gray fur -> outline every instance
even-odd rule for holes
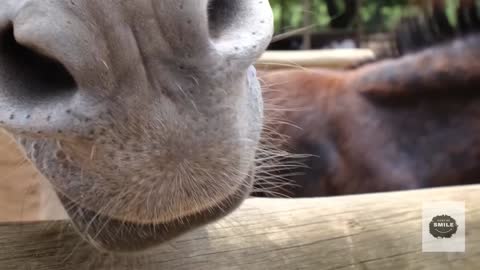
[[[81,210],[93,211],[106,217],[130,223],[159,225],[184,219],[198,213],[213,213],[206,221],[219,217],[213,210],[220,205],[226,212],[231,211],[248,192],[248,188],[238,197],[238,191],[245,186],[250,187],[255,153],[261,132],[263,112],[260,90],[252,64],[266,48],[272,33],[272,16],[268,1],[248,0],[224,1],[235,16],[214,20],[225,25],[208,25],[208,0],[137,0],[133,1],[61,0],[42,1],[28,0],[4,0],[0,9],[0,38],[6,39],[9,27],[13,27],[15,42],[62,64],[74,80],[74,84],[54,85],[60,89],[49,89],[49,82],[23,71],[28,67],[15,59],[15,55],[0,45],[0,123],[20,141],[30,159],[54,187],[64,203],[68,201],[74,202],[74,206],[64,205],[75,223],[79,223]],[[110,249],[119,248],[113,243],[97,243]],[[186,221],[182,232],[193,226]],[[224,200],[233,202],[220,204]]]

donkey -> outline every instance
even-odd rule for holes
[[[401,23],[395,34],[400,54],[395,59],[385,59],[340,71],[322,69],[277,71],[263,74],[262,79],[266,103],[272,107],[267,118],[281,119],[268,128],[281,139],[278,144],[284,149],[308,157],[302,158],[303,165],[292,169],[287,166],[275,174],[284,180],[271,185],[265,184],[269,191],[255,195],[301,197],[325,196],[408,189],[461,184],[480,183],[480,60],[480,27],[475,1],[461,0],[458,12],[459,24],[456,29],[434,22],[440,18],[437,6],[433,18],[412,18]]]
[[[251,192],[255,169],[255,154],[259,146],[263,120],[263,106],[260,88],[253,64],[269,44],[273,31],[273,15],[267,0],[141,0],[135,1],[59,0],[45,1],[23,0],[3,0],[0,9],[0,125],[18,141],[31,161],[48,180],[78,231],[93,245],[106,251],[137,251],[154,246],[194,228],[222,217],[236,208]]]

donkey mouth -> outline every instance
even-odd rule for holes
[[[156,223],[154,222],[150,223],[126,221],[93,211],[85,208],[63,195],[59,194],[60,199],[64,205],[69,205],[67,212],[71,218],[74,226],[83,238],[85,240],[94,247],[102,251],[111,253],[140,252],[152,248],[175,238],[189,231],[216,220],[224,217],[237,208],[250,193],[249,185],[243,185],[235,192],[221,201],[217,202],[215,207],[202,210],[196,213],[184,216],[180,216],[175,219],[168,222]],[[253,182],[253,177],[250,177],[249,182]]]

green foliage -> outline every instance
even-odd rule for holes
[[[410,6],[407,0],[363,0],[359,19],[364,30],[368,32],[390,31],[397,23],[402,16],[414,14],[418,14],[421,11],[416,7]],[[274,10],[275,18],[275,29],[277,33],[299,28],[303,26],[303,0],[269,0]],[[331,19],[328,14],[327,6],[325,0],[312,0],[312,10],[305,12],[312,12],[313,16],[313,22],[316,26],[316,31],[321,31],[327,29]],[[450,20],[455,24],[455,10],[459,0],[447,0],[447,14]],[[336,0],[339,5],[340,10],[344,10],[343,1]],[[282,20],[282,12],[283,14],[283,23]]]
[[[303,26],[303,6],[301,0],[270,0],[270,2],[274,11],[275,19],[276,32],[282,32],[287,31],[292,29],[296,29]],[[327,11],[326,3],[322,0],[313,0],[312,10],[305,12],[311,12],[313,15],[313,20],[318,28],[323,28],[327,26],[330,20]],[[283,23],[282,20],[282,11],[283,13]]]

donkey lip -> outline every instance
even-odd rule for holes
[[[72,205],[67,210],[68,214],[72,217],[73,224],[83,238],[95,247],[103,251],[116,253],[131,252],[140,252],[152,248],[168,241],[196,228],[221,218],[225,216],[237,208],[243,201],[250,192],[249,185],[242,185],[235,193],[221,201],[213,208],[203,210],[191,215],[179,217],[169,222],[161,223],[138,223],[110,217],[85,208],[61,194],[58,195],[64,205]],[[253,182],[253,178],[249,182]]]

